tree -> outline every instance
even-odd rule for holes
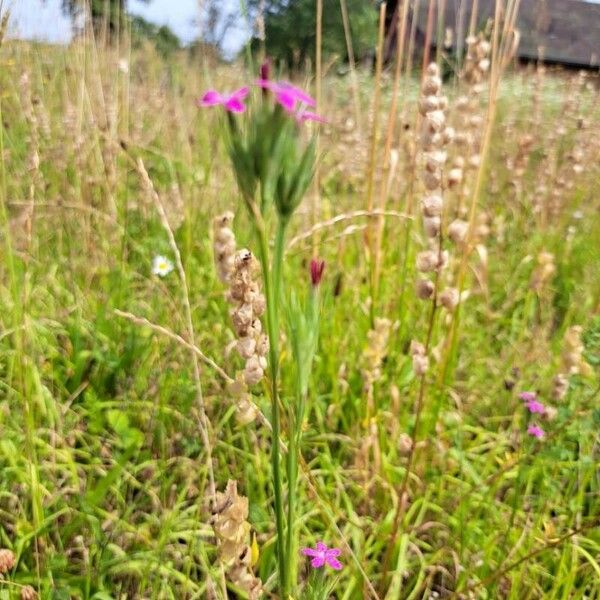
[[[87,5],[89,8],[89,14],[95,30],[100,32],[106,26],[111,37],[122,30],[125,14],[125,0],[62,0],[63,11],[68,14],[75,20],[81,18]]]
[[[308,59],[314,60],[316,35],[316,0],[250,0],[249,4],[252,15],[256,16],[263,10],[266,37],[265,46],[268,55],[276,59],[285,61],[289,66],[300,66]],[[376,7],[378,3],[374,0],[346,0],[354,53],[359,58],[367,54],[375,46],[377,31],[377,14]],[[322,39],[322,51],[325,58],[336,56],[344,60],[348,59],[347,48],[340,4],[339,0],[323,0]],[[258,47],[259,41],[255,39],[253,45]]]

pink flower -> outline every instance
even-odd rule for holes
[[[244,112],[246,108],[244,101],[249,92],[249,87],[243,87],[228,95],[224,95],[214,90],[207,91],[199,101],[199,105],[203,107],[207,107],[220,105],[225,107],[229,112],[240,113]]]
[[[541,414],[545,413],[545,406],[540,402],[534,399],[526,402],[526,406],[531,413],[537,413]]]
[[[545,435],[545,433],[543,429],[537,425],[530,425],[527,430],[527,433],[532,436],[538,439],[542,439]]]
[[[314,568],[320,568],[327,564],[329,566],[335,570],[339,570],[342,569],[342,564],[335,558],[341,554],[341,550],[338,548],[328,548],[327,545],[322,542],[318,542],[315,549],[311,548],[303,548],[301,551],[303,555],[311,557],[311,566]]]
[[[256,85],[264,89],[267,89],[274,94],[277,102],[288,112],[294,112],[297,102],[312,107],[316,106],[316,101],[309,95],[301,89],[287,82],[277,82],[262,78],[256,81]]]
[[[316,287],[320,284],[323,274],[325,266],[325,262],[321,260],[312,259],[310,265],[310,271],[312,286]]]
[[[320,115],[314,112],[308,111],[301,111],[296,114],[297,119],[302,122],[307,121],[312,121],[320,123],[327,123],[326,119]]]
[[[531,401],[536,400],[537,396],[537,393],[533,391],[524,391],[519,393],[519,398],[524,401],[527,402]]]

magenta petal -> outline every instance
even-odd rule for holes
[[[327,552],[328,550],[328,548],[326,544],[322,542],[317,542],[316,547],[317,550],[321,552]]]
[[[237,97],[231,96],[227,100],[224,104],[225,107],[228,111],[236,113],[241,113],[245,111],[245,106],[242,100],[238,99]]]
[[[225,103],[222,95],[218,92],[214,90],[209,90],[202,97],[200,102],[202,106],[213,106]]]
[[[315,568],[319,568],[325,565],[325,557],[321,555],[316,557],[311,560],[311,566]]]
[[[335,570],[340,570],[342,569],[342,565],[337,559],[329,557],[328,559],[327,557],[327,564],[332,568]]]
[[[298,118],[302,121],[313,121],[321,123],[325,123],[326,119],[316,113],[309,111],[306,111],[299,113]]]
[[[320,554],[321,553],[314,549],[310,548],[303,548],[301,551],[302,554],[306,556],[312,557],[316,557],[320,555]]]
[[[286,82],[280,84],[281,88],[286,90],[297,100],[312,107],[316,106],[316,101],[309,95],[301,89],[293,85]]]
[[[232,93],[230,97],[231,98],[235,98],[241,100],[245,99],[249,92],[249,88],[247,86],[243,86],[245,87],[240,88]]]
[[[286,90],[282,89],[278,89],[276,93],[276,98],[279,103],[283,108],[289,112],[293,111],[295,106],[296,100],[293,94]]]
[[[326,552],[327,557],[336,557],[340,555],[341,554],[341,550],[338,548],[330,548],[332,549],[328,549]]]

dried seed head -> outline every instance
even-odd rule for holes
[[[440,302],[444,308],[446,308],[449,312],[453,312],[458,304],[460,299],[459,291],[455,288],[446,288],[440,295]]]
[[[432,191],[436,190],[440,187],[442,179],[441,176],[441,171],[432,172],[428,171],[424,171],[422,175],[422,179],[425,186],[428,191]]]
[[[434,95],[420,97],[419,105],[419,109],[420,113],[424,116],[428,113],[437,110],[439,107],[439,101],[438,97]]]
[[[447,181],[449,187],[453,187],[461,183],[463,176],[463,172],[461,168],[455,167],[448,172]]]
[[[562,400],[565,396],[569,388],[569,382],[568,377],[563,374],[559,374],[554,377],[553,383],[553,388],[552,395],[555,400]]]
[[[419,252],[416,258],[416,267],[418,271],[425,272],[431,272],[437,270],[439,261],[439,257],[437,252],[433,250],[428,250]]]
[[[417,281],[416,290],[416,294],[418,298],[423,300],[430,299],[433,295],[435,288],[434,283],[427,279],[421,279]]]
[[[412,438],[406,433],[402,433],[399,437],[398,442],[398,451],[401,456],[407,456],[410,452],[412,448],[413,444]]]
[[[427,113],[425,121],[427,127],[431,132],[438,133],[442,131],[445,127],[446,119],[444,112],[441,110],[435,110]]]
[[[424,153],[425,161],[425,167],[429,172],[433,173],[437,173],[444,165],[447,159],[447,155],[444,151],[437,150]]]
[[[14,553],[8,549],[0,549],[0,574],[4,574],[13,569],[15,565],[16,561]]]
[[[38,597],[36,590],[31,586],[29,585],[25,585],[27,586],[22,587],[20,592],[20,596],[21,600],[36,600]]]
[[[235,236],[231,228],[234,216],[233,212],[227,211],[213,220],[213,231],[214,235],[213,248],[215,265],[219,279],[225,283],[229,282],[234,265],[234,257],[236,245]]]
[[[468,231],[468,223],[460,219],[456,219],[449,225],[448,230],[448,236],[454,243],[459,244],[463,243],[465,241]]]
[[[453,142],[456,134],[454,128],[450,126],[447,126],[442,133],[442,141],[443,145],[447,145]]]
[[[434,194],[424,198],[422,202],[422,208],[424,216],[431,217],[440,216],[442,211],[443,205],[443,200],[441,196]]]
[[[435,238],[439,235],[441,227],[441,220],[439,216],[435,216],[431,217],[425,217],[423,220],[424,232],[428,238]]]
[[[422,376],[427,372],[429,365],[429,360],[427,356],[417,355],[413,355],[412,360],[413,370],[417,376]]]
[[[438,75],[427,75],[424,80],[422,90],[423,94],[427,96],[432,95],[437,95],[441,89],[442,81]]]
[[[411,340],[410,349],[410,354],[414,356],[415,355],[425,355],[425,346],[421,343],[415,340]]]

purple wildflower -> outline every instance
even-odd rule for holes
[[[314,568],[320,568],[327,565],[335,570],[339,570],[342,569],[342,564],[335,558],[341,554],[341,550],[338,548],[328,548],[327,545],[322,542],[318,542],[315,549],[311,548],[304,548],[301,550],[302,554],[312,558],[311,565]]]
[[[533,391],[523,391],[519,393],[519,398],[524,401],[528,402],[536,400],[537,396],[537,393]]]
[[[264,89],[271,91],[275,96],[277,102],[288,112],[294,112],[297,103],[304,104],[311,107],[316,106],[316,101],[309,95],[301,89],[287,82],[277,82],[262,78],[256,81],[256,85]]]
[[[228,95],[224,95],[214,90],[207,91],[199,101],[199,105],[203,107],[207,107],[220,105],[230,112],[241,113],[245,111],[246,107],[244,101],[249,92],[249,87],[243,87]]]
[[[528,410],[532,413],[536,413],[543,414],[545,413],[545,405],[540,402],[534,399],[526,402],[526,406]]]
[[[545,435],[545,433],[543,429],[537,425],[530,425],[527,430],[527,433],[532,436],[538,439],[542,439]]]

